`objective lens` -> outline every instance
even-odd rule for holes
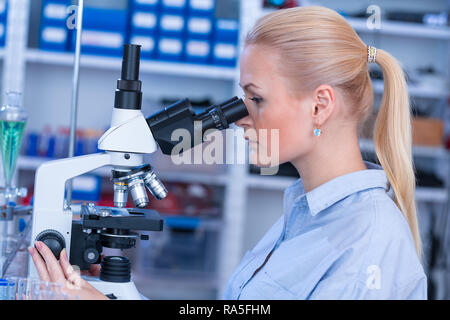
[[[166,188],[159,178],[156,175],[153,171],[149,171],[146,175],[144,179],[146,186],[153,196],[158,200],[164,199],[167,195],[168,192]]]
[[[128,193],[128,187],[126,183],[121,182],[118,182],[114,183],[114,205],[119,208],[123,208],[127,205]]]
[[[145,187],[144,181],[140,178],[135,178],[130,181],[129,182],[128,187],[134,202],[135,206],[139,208],[143,208],[147,206],[149,203],[149,201]]]

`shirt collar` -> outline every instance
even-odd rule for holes
[[[382,188],[389,191],[389,183],[385,172],[381,166],[372,162],[364,161],[366,165],[367,169],[349,173],[335,178],[319,186],[307,193],[304,192],[304,190],[301,178],[288,188],[287,192],[295,192],[299,196],[295,196],[294,205],[298,203],[305,197],[306,198],[310,213],[314,216],[318,213],[329,207],[340,200],[354,193],[364,190],[374,188]]]

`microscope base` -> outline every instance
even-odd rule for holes
[[[102,281],[97,278],[89,277],[82,277],[87,281],[95,288],[104,294],[107,295],[113,294],[118,300],[142,300],[143,296],[140,294],[135,285],[132,281],[125,283],[118,283]]]

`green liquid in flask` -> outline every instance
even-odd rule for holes
[[[15,169],[17,158],[20,150],[23,134],[27,122],[7,121],[0,120],[0,140],[4,173],[5,178],[6,186],[10,186],[11,180]]]

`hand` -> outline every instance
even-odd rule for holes
[[[61,283],[64,285],[63,292],[70,295],[77,296],[83,300],[108,300],[108,298],[82,278],[74,269],[70,264],[65,248],[62,250],[60,256],[60,261],[57,260],[49,248],[42,242],[39,241],[35,243],[36,248],[31,247],[28,249],[35,265],[40,278],[43,281],[47,281]]]

